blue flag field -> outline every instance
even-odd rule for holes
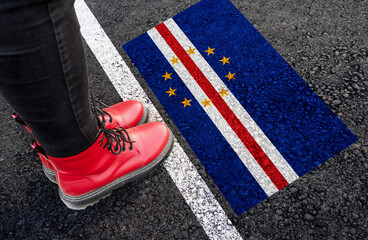
[[[351,132],[236,8],[229,0],[203,0],[124,45],[123,47],[199,159],[235,212],[239,215],[276,192],[287,186],[297,179],[358,140]]]

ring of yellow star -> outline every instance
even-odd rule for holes
[[[184,104],[184,108],[187,106],[191,106],[190,101],[192,101],[192,99],[187,100],[186,97],[183,102],[180,103]]]
[[[195,52],[193,52],[197,49],[194,48],[193,50],[190,46],[188,51],[187,49],[188,54],[190,55],[191,54],[195,54]]]
[[[230,79],[235,79],[235,77],[234,77],[236,73],[233,73],[229,72],[229,74],[224,77],[228,78],[228,81],[232,80]]]
[[[209,46],[207,51],[206,49],[205,52],[207,52],[208,56],[211,54],[214,54],[214,49],[216,48],[212,48],[212,50]]]
[[[231,57],[227,58],[226,58],[224,55],[222,60],[218,60],[221,61],[223,64],[224,66],[226,63],[230,64],[229,60],[230,58]]]
[[[222,87],[222,89],[219,93],[221,96],[222,97],[226,96],[224,95],[228,96],[228,92],[227,94],[228,90],[224,90]]]
[[[179,63],[179,58],[176,58],[174,55],[173,59],[170,60],[174,66],[175,63]]]
[[[171,95],[176,95],[175,92],[177,89],[172,89],[171,86],[169,91],[167,91],[165,92],[169,94],[169,98]]]
[[[200,102],[205,105],[204,106],[204,107],[209,106],[211,106],[210,102],[212,101],[210,100],[208,100],[205,98],[204,102]]]
[[[167,79],[173,79],[171,77],[172,73],[165,72],[165,74],[161,76],[165,78],[165,82]]]

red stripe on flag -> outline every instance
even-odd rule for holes
[[[173,51],[193,77],[198,84],[206,94],[236,134],[272,181],[279,190],[288,185],[287,181],[264,152],[248,131],[233,112],[214,88],[205,76],[183,48],[164,23],[162,23],[156,27],[157,30]]]

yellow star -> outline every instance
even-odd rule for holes
[[[210,47],[207,48],[209,49],[204,51],[208,53],[208,55],[213,54],[215,53],[213,52],[215,48],[211,49]]]
[[[172,73],[168,73],[166,71],[164,75],[161,76],[165,78],[165,82],[167,79],[173,79],[171,77]]]
[[[196,53],[193,51],[197,50],[194,48],[193,50],[190,46],[188,51],[187,49],[187,51],[189,55],[193,53],[194,54]]]
[[[172,89],[171,86],[169,91],[167,91],[165,92],[169,94],[169,98],[171,95],[177,95],[175,93],[176,89]]]
[[[230,57],[228,58],[227,59],[224,55],[222,60],[219,61],[223,62],[223,65],[227,64],[226,63],[230,64],[229,61]]]
[[[232,73],[228,72],[230,73],[224,77],[228,78],[228,81],[232,80],[230,79],[235,79],[234,75],[237,73]]]
[[[208,106],[212,106],[210,104],[211,100],[208,100],[205,98],[204,102],[200,102],[205,105],[204,106],[204,107]]]
[[[221,96],[222,98],[224,95],[228,96],[227,91],[229,90],[224,90],[222,87],[222,89],[219,93]]]
[[[189,105],[190,106],[191,106],[190,103],[191,99],[189,100],[188,101],[185,97],[185,100],[182,102],[180,103],[184,104],[184,108]]]
[[[179,58],[177,58],[174,56],[172,60],[170,60],[174,66],[175,63],[179,63]]]

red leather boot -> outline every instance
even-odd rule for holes
[[[122,127],[126,129],[146,123],[148,119],[148,111],[139,101],[135,100],[127,100],[129,101],[124,101],[116,104],[109,107],[102,103],[100,103],[106,106],[103,110],[96,108],[97,112],[100,117],[100,121],[105,122],[105,128],[112,129],[118,127]]]
[[[149,114],[147,109],[138,101],[134,100],[127,100],[108,107],[104,103],[97,101],[107,108],[102,109],[96,108],[97,114],[99,115],[100,121],[104,123],[105,127],[109,129],[112,129],[116,127],[130,128],[147,122]],[[42,167],[45,174],[50,181],[56,184],[56,176],[53,167],[47,163],[44,156],[45,154],[42,149],[40,145],[37,140],[30,146],[37,151],[42,162]],[[14,120],[21,124],[33,135],[31,130],[21,118],[16,114],[11,115],[14,119]]]
[[[173,137],[171,132],[164,124],[157,122],[152,122],[125,130],[121,128],[111,130],[100,127],[100,133],[96,141],[90,148],[79,154],[71,157],[61,158],[48,157],[46,160],[55,169],[56,177],[59,187],[59,196],[68,208],[79,210],[96,203],[101,199],[110,195],[113,190],[126,184],[127,183],[140,178],[155,169],[166,157],[171,151],[173,144]]]

